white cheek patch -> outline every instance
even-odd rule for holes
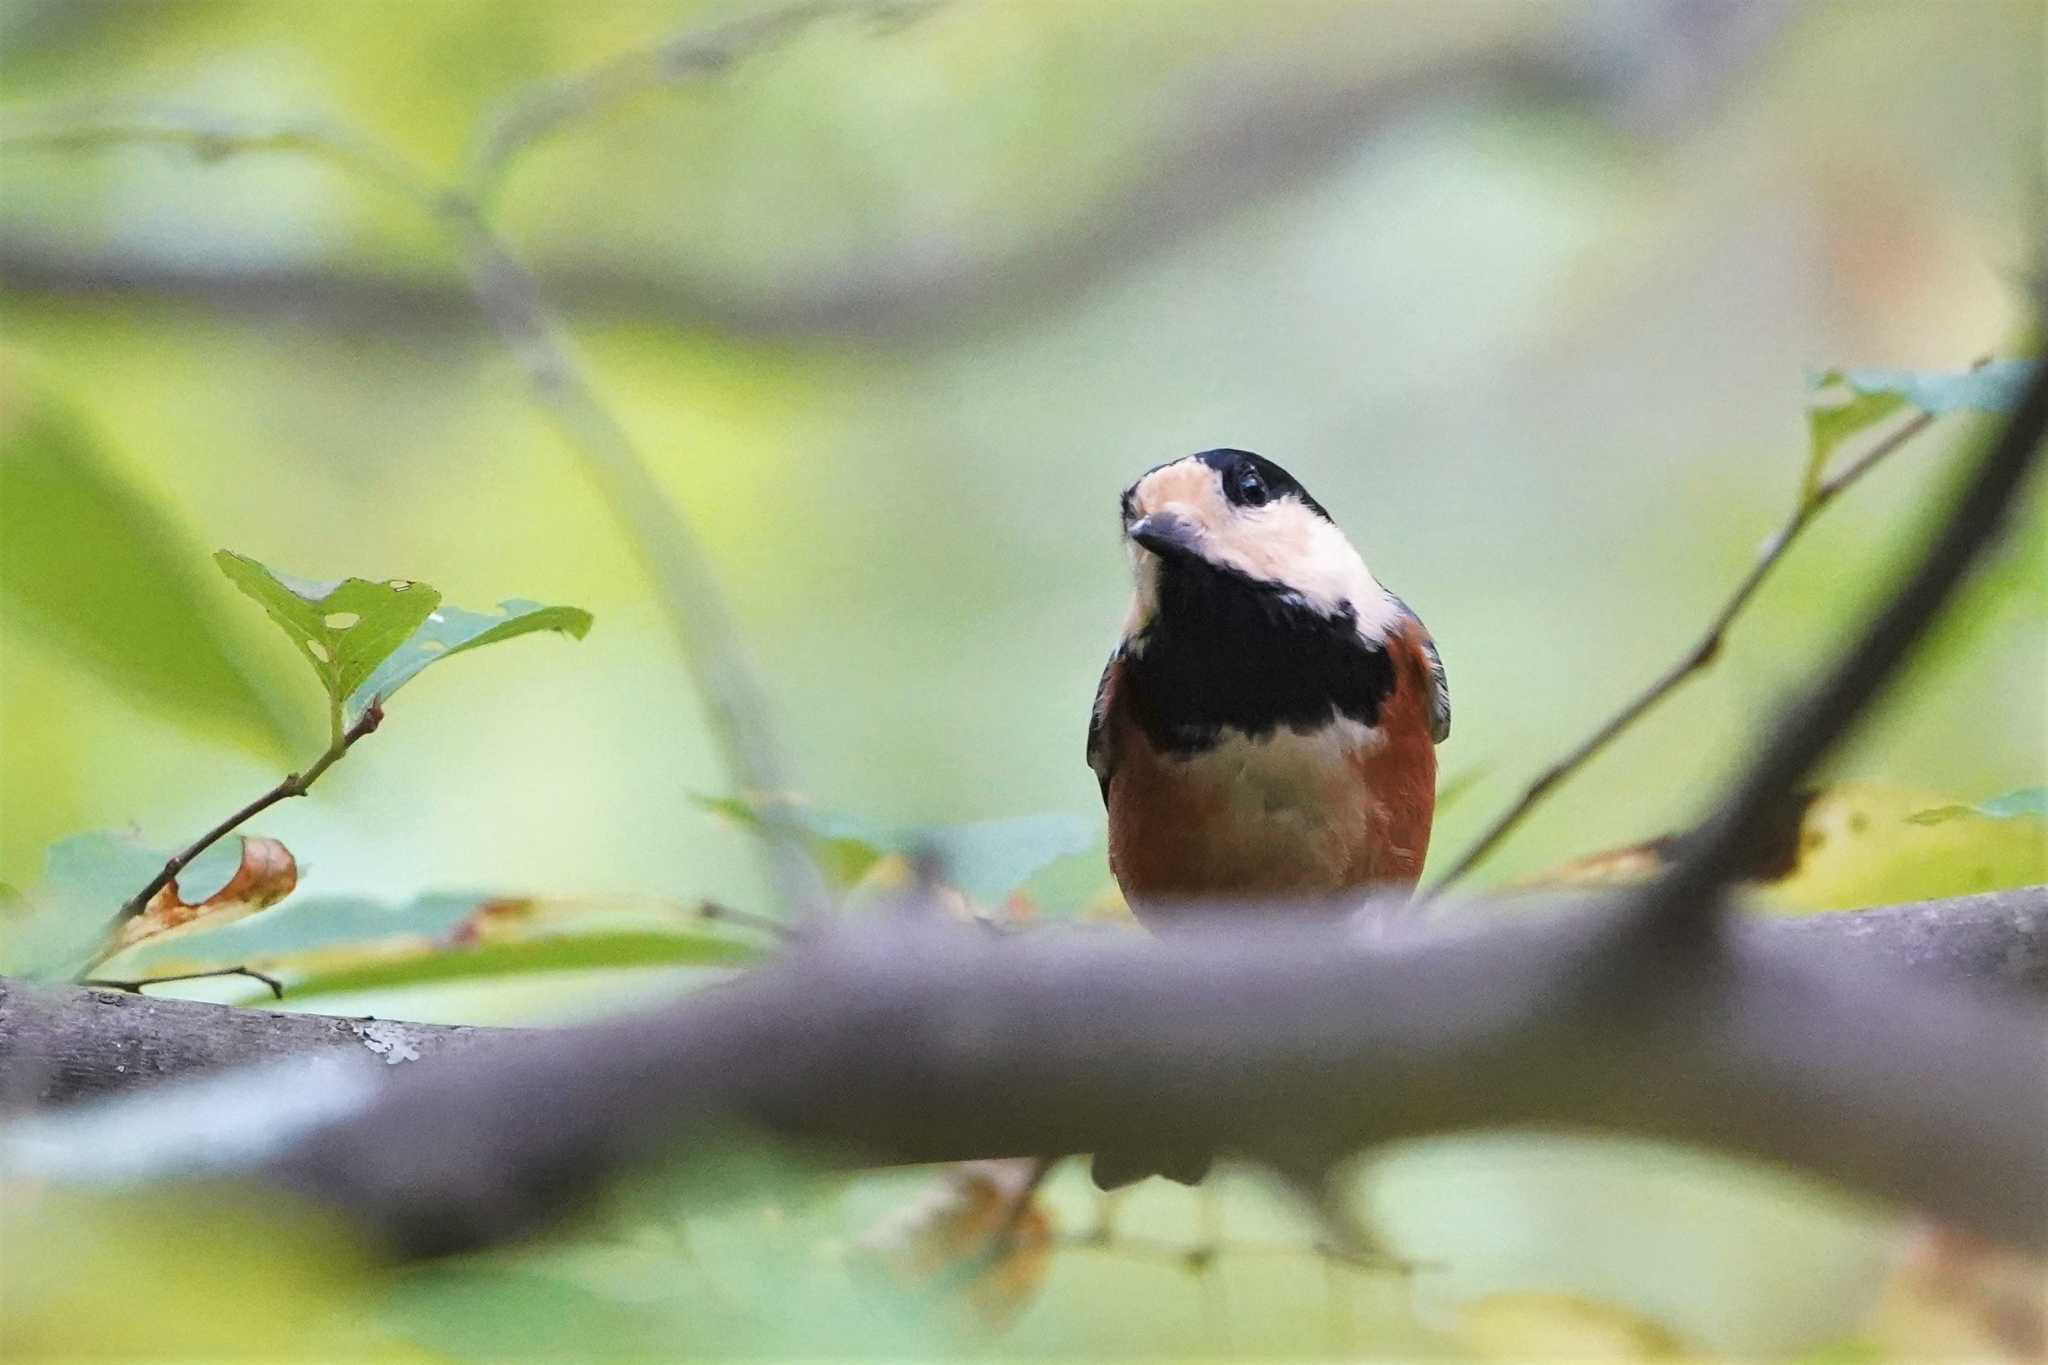
[[[1236,507],[1224,497],[1216,472],[1200,461],[1189,458],[1154,470],[1132,489],[1132,506],[1140,516],[1169,510],[1200,530],[1199,552],[1211,563],[1278,586],[1321,615],[1338,616],[1347,606],[1355,612],[1360,636],[1376,644],[1385,641],[1401,622],[1401,605],[1383,589],[1340,529],[1293,497],[1282,497],[1262,507]],[[1131,546],[1136,593],[1126,625],[1127,638],[1139,632],[1157,615],[1159,562],[1153,554]]]
[[[1127,542],[1130,553],[1134,584],[1134,595],[1123,628],[1123,636],[1134,654],[1142,652],[1143,642],[1142,633],[1155,617],[1158,609],[1158,580],[1160,562],[1156,556],[1134,543]]]
[[[1226,521],[1207,536],[1204,548],[1213,562],[1260,580],[1281,585],[1318,613],[1327,616],[1339,614],[1348,605],[1356,612],[1361,635],[1374,642],[1384,641],[1399,619],[1399,610],[1339,528],[1289,497],[1262,508],[1234,509]]]

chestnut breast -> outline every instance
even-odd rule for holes
[[[1311,713],[1247,729],[1224,723],[1206,731],[1146,694],[1169,683],[1146,674],[1147,657],[1117,659],[1105,677],[1102,722],[1113,759],[1105,783],[1112,869],[1132,906],[1148,919],[1169,903],[1222,898],[1269,899],[1325,909],[1346,909],[1377,884],[1412,885],[1420,873],[1433,813],[1436,767],[1432,735],[1435,674],[1420,623],[1407,616],[1393,635],[1347,663],[1340,686],[1320,686],[1346,702],[1325,701],[1320,722]],[[1298,694],[1330,660],[1310,658],[1271,694],[1284,699]],[[1287,668],[1284,657],[1261,666]]]

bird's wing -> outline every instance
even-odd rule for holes
[[[1423,655],[1429,686],[1429,707],[1430,731],[1433,742],[1441,744],[1449,737],[1452,716],[1451,703],[1444,664],[1432,637],[1415,612],[1404,601],[1394,598],[1408,624],[1410,637]]]
[[[1122,674],[1123,648],[1120,644],[1109,658],[1101,677],[1093,704],[1087,738],[1087,758],[1089,766],[1095,772],[1105,802],[1117,759],[1113,735],[1109,720]]]

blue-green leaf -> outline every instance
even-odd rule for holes
[[[1862,396],[1890,394],[1928,413],[1939,415],[1966,410],[1995,414],[2010,413],[2017,405],[2038,361],[2012,359],[1990,362],[1965,371],[1955,372],[1872,369],[1848,369],[1829,372],[1834,382],[1841,382]]]
[[[1089,851],[1100,838],[1099,820],[1062,813],[1049,813],[946,825],[887,827],[844,813],[815,810],[792,802],[766,802],[737,797],[698,798],[700,805],[758,831],[771,819],[792,823],[805,833],[811,855],[829,881],[843,889],[858,881],[880,860],[892,854],[935,856],[948,882],[984,904],[997,903],[1056,860]]]
[[[1803,495],[1810,498],[1819,486],[1830,459],[1839,445],[1909,406],[1934,416],[1965,410],[1999,414],[2013,409],[2036,362],[2024,360],[1994,361],[1960,372],[1833,368],[1808,377],[1814,396],[1808,409],[1810,448]]]
[[[1917,824],[1936,824],[1972,816],[1980,816],[2003,820],[2030,817],[2048,820],[2048,787],[2035,787],[2015,791],[1977,805],[1954,804],[1918,811],[1907,818]]]
[[[477,613],[444,604],[428,614],[416,630],[351,694],[348,704],[352,713],[360,714],[374,698],[386,699],[429,665],[458,653],[540,631],[557,631],[579,640],[586,635],[594,619],[589,612],[571,606],[551,606],[515,599],[502,602],[496,614]]]
[[[169,856],[128,836],[99,831],[74,836],[51,846],[47,852],[44,878],[28,899],[34,907],[0,948],[0,969],[42,979],[63,979],[76,975],[101,951],[108,925],[123,904],[162,870]],[[198,869],[198,876],[211,875],[214,868]]]

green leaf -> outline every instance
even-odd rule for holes
[[[1810,802],[1800,824],[1797,861],[1787,875],[1757,888],[1763,904],[1786,910],[1836,910],[1972,894],[2048,881],[2048,819],[2026,810],[2025,793],[2016,793],[2001,816],[1948,800],[1941,792],[1869,779],[1830,785]],[[1938,820],[1917,818],[1932,811],[1944,811]]]
[[[0,966],[9,972],[44,979],[64,979],[77,975],[98,953],[108,925],[121,906],[163,869],[169,854],[146,847],[130,836],[101,831],[75,835],[48,848],[44,878],[30,898],[34,908],[0,950]],[[199,876],[212,875],[210,868],[200,870]]]
[[[997,904],[1041,870],[1062,858],[1088,852],[1102,838],[1099,820],[1062,813],[1047,813],[958,824],[908,829],[881,836],[893,850],[909,853],[925,851],[937,857],[950,882],[983,904]]]
[[[665,902],[532,900],[468,893],[427,895],[401,905],[354,897],[301,898],[259,915],[165,940],[144,942],[109,962],[107,974],[137,979],[237,965],[258,967],[288,977],[293,995],[322,991],[408,985],[415,982],[577,968],[659,965],[727,966],[753,959],[764,949],[759,938]]]
[[[429,665],[458,653],[540,631],[558,631],[580,641],[587,633],[594,619],[589,612],[570,606],[549,606],[517,599],[501,603],[497,614],[478,613],[444,605],[429,613],[417,629],[350,695],[348,706],[357,715],[375,698],[386,699]]]
[[[760,833],[771,819],[794,823],[806,836],[811,856],[831,883],[842,889],[855,884],[887,856],[927,854],[937,858],[949,882],[981,903],[996,904],[1056,860],[1089,851],[1100,840],[1099,820],[1059,812],[946,825],[886,827],[843,813],[818,811],[790,801],[756,801],[741,797],[698,797],[698,804]]]
[[[0,626],[44,640],[126,700],[217,734],[256,744],[269,755],[285,754],[291,737],[243,668],[241,646],[251,635],[197,571],[202,551],[176,515],[143,491],[105,450],[76,411],[17,358],[0,351]]]
[[[2014,409],[2036,362],[2027,359],[1991,362],[1960,372],[1865,369],[1831,369],[1809,377],[1809,385],[1819,399],[1846,391],[1838,401],[1809,402],[1810,451],[1803,496],[1811,499],[1835,450],[1845,441],[1908,406],[1934,416],[1967,410],[1985,413],[2005,413]]]
[[[2001,820],[2029,817],[2048,819],[2048,787],[2035,787],[2015,791],[1977,805],[1951,804],[1918,811],[1907,817],[1912,823],[1925,825],[1942,823],[1975,816]]]
[[[352,577],[334,582],[312,582],[278,574],[251,558],[223,549],[213,557],[226,576],[263,607],[299,648],[319,677],[334,707],[339,709],[372,673],[410,638],[440,603],[440,594],[430,586],[406,580],[376,582]],[[346,713],[343,724],[354,723],[363,708]]]
[[[355,723],[374,701],[383,701],[433,663],[458,653],[548,629],[581,639],[592,625],[592,616],[583,609],[510,599],[494,615],[443,605],[437,589],[411,580],[372,581],[354,578],[325,583],[302,580],[276,572],[248,557],[222,549],[214,557],[224,573],[267,610],[314,667],[345,725]]]
[[[339,967],[286,982],[291,999],[350,991],[396,988],[443,981],[560,971],[683,966],[730,969],[759,958],[760,949],[708,932],[622,931],[574,934],[526,941],[493,943]]]
[[[1810,446],[1801,499],[1809,502],[1816,494],[1835,451],[1844,442],[1904,408],[1908,400],[1893,391],[1865,393],[1848,384],[1843,370],[1830,370],[1808,379],[1815,396],[1809,401],[1808,416]],[[1840,395],[1845,385],[1849,391],[1846,397]]]
[[[282,963],[298,957],[324,957],[358,953],[402,951],[411,944],[423,952],[443,942],[490,898],[479,894],[426,895],[402,905],[355,897],[296,898],[263,914],[159,943],[144,942],[117,959],[120,970],[138,977],[191,968]]]
[[[700,807],[765,837],[770,821],[791,823],[803,834],[810,856],[830,885],[843,890],[860,881],[889,850],[874,837],[871,829],[850,818],[816,811],[795,802],[780,800],[755,800],[739,796],[715,797],[698,795],[692,798]]]

